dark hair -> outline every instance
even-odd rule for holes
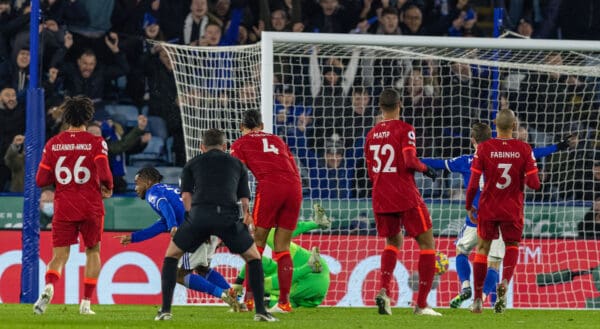
[[[390,88],[388,88],[383,91],[380,95],[379,102],[379,104],[383,111],[393,111],[396,107],[401,101],[401,97],[398,91],[394,89]]]
[[[91,99],[85,96],[75,96],[67,99],[60,106],[63,110],[63,118],[64,122],[73,127],[78,127],[86,124],[92,120],[94,112],[94,107],[93,103]]]
[[[484,123],[474,123],[471,128],[471,136],[477,143],[481,143],[491,138],[492,136],[492,132],[490,126]]]
[[[96,56],[95,52],[91,49],[89,48],[85,48],[79,56],[78,58],[80,58],[84,56],[92,56],[96,57]]]
[[[354,86],[352,90],[352,93],[355,94],[368,94],[368,90],[362,86]]]
[[[223,145],[225,142],[225,134],[221,130],[212,128],[214,129],[209,129],[204,132],[202,138],[202,144],[207,147],[211,147]]]
[[[261,112],[255,109],[251,109],[244,112],[242,120],[242,124],[245,128],[249,129],[253,129],[259,127],[263,124],[262,120],[262,117]]]
[[[157,183],[162,181],[163,177],[157,169],[153,167],[147,167],[140,169],[136,174],[137,177],[143,179],[153,182],[157,182]]]
[[[381,17],[382,17],[388,14],[396,15],[397,17],[398,13],[398,12],[396,8],[390,6],[388,7],[383,9],[381,13]]]

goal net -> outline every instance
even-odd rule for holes
[[[600,240],[594,240],[593,219],[600,223],[600,207],[597,201],[595,214],[591,211],[600,179],[599,129],[600,103],[600,43],[498,39],[385,37],[379,36],[276,33],[264,33],[262,44],[236,47],[204,48],[164,45],[174,66],[188,158],[197,153],[202,131],[209,128],[224,128],[230,141],[237,139],[241,115],[245,109],[261,108],[267,129],[284,138],[295,155],[302,175],[304,200],[300,221],[311,221],[313,204],[322,204],[332,221],[331,228],[313,230],[295,238],[294,242],[307,249],[317,245],[329,266],[331,283],[323,305],[372,306],[379,287],[379,256],[385,242],[376,236],[370,200],[370,184],[367,177],[362,149],[366,132],[381,119],[377,108],[378,96],[384,88],[395,88],[403,95],[402,118],[416,128],[419,158],[448,159],[474,152],[470,142],[470,126],[481,121],[491,125],[498,109],[509,108],[515,111],[520,121],[519,137],[536,147],[542,187],[540,191],[526,191],[525,230],[517,269],[509,288],[508,307],[547,308],[600,308]],[[432,306],[445,307],[460,290],[455,264],[456,248],[454,243],[465,221],[463,177],[440,168],[435,183],[418,173],[414,177],[431,213],[437,249],[450,258],[449,272],[437,277],[428,301]],[[418,286],[417,270],[418,248],[412,238],[406,238],[395,270],[392,297],[396,306],[410,306]],[[223,252],[214,259],[232,280],[237,271]],[[187,293],[193,303],[211,303],[215,300]],[[558,144],[571,135],[567,143]]]

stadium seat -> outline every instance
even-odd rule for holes
[[[179,167],[161,166],[163,167],[156,167],[156,168],[163,176],[163,183],[171,185],[179,185],[179,180],[181,173],[182,169],[183,168]]]
[[[168,133],[165,121],[160,117],[156,116],[148,116],[148,122],[147,131],[149,131],[152,135],[153,136],[159,137],[163,139],[167,139],[168,135]]]
[[[153,136],[144,150],[140,153],[131,155],[129,159],[131,165],[140,166],[153,165],[157,165],[165,162],[165,140],[159,137]]]
[[[127,189],[130,191],[134,191],[135,187],[135,184],[134,179],[136,174],[141,168],[142,167],[134,166],[126,166],[126,173],[124,177],[125,180],[127,184]]]
[[[119,123],[124,127],[133,127],[137,126],[137,119],[139,114],[139,110],[136,106],[132,105],[113,104],[111,105],[106,105],[105,110],[111,115],[111,119]]]

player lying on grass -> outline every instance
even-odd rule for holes
[[[450,301],[450,308],[458,308],[461,304],[472,296],[472,291],[470,279],[471,273],[471,267],[467,258],[477,243],[477,225],[466,216],[465,223],[456,241],[456,266],[458,277],[461,283],[461,291]],[[495,302],[496,296],[495,292],[496,287],[499,282],[499,271],[500,264],[504,256],[504,244],[501,238],[493,241],[490,248],[490,252],[488,256],[488,269],[483,290],[485,296],[490,296],[492,306]],[[449,159],[422,159],[422,162],[436,169],[442,169],[461,174],[463,178],[463,185],[465,190],[469,183],[471,175],[471,164],[473,160],[473,154],[469,154]],[[576,136],[572,135],[567,137],[559,143],[550,146],[534,148],[533,151],[535,158],[538,159],[548,156],[558,151],[565,150],[570,147],[574,147],[576,140]],[[492,136],[491,128],[487,124],[481,123],[475,123],[471,128],[471,143],[476,151],[477,145],[491,138]],[[478,190],[473,202],[475,208],[478,207],[480,193]]]
[[[185,217],[185,209],[178,189],[160,183],[163,177],[158,170],[152,167],[140,169],[135,178],[135,190],[139,197],[145,200],[160,217],[154,224],[146,228],[127,235],[116,236],[122,245],[144,241],[152,238],[161,233],[168,232],[173,236]],[[218,237],[212,236],[209,240],[204,243],[193,253],[185,253],[179,262],[177,276],[177,283],[181,284],[190,289],[206,293],[221,299],[232,307],[237,309],[236,291],[232,289],[223,276],[215,270],[210,268],[210,261],[219,242]]]
[[[289,299],[292,307],[316,307],[322,303],[328,291],[330,280],[330,273],[326,262],[320,257],[318,247],[313,247],[310,251],[292,242],[290,245],[290,254],[292,258],[293,268],[293,276]],[[277,263],[272,259],[263,255],[262,260],[265,278],[265,295],[270,294],[269,307],[276,305],[279,296],[278,273]],[[315,204],[314,209],[313,221],[298,221],[297,228],[293,231],[292,238],[314,229],[330,229],[331,223],[324,210],[319,204]],[[235,287],[240,291],[245,277],[245,269],[242,269],[237,278]],[[274,231],[270,231],[267,240],[267,245],[272,249],[274,245]]]

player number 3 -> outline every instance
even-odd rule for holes
[[[511,184],[512,180],[510,174],[509,176],[509,172],[513,164],[501,163],[499,165],[498,163],[498,168],[503,170],[502,175],[501,173],[501,178],[504,178],[504,183],[497,182],[495,186],[499,189],[504,189],[508,187]]]
[[[83,161],[85,160],[85,156],[79,156],[76,162],[72,172],[69,168],[63,165],[64,161],[66,160],[66,156],[61,156],[58,160],[55,169],[55,173],[56,179],[60,184],[65,185],[69,184],[73,179],[73,175],[76,184],[85,184],[91,178],[91,174],[90,170],[82,165]]]

